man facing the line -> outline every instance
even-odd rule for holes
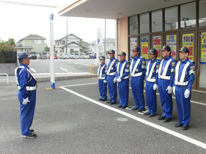
[[[124,52],[120,52],[122,53],[117,56],[120,56],[120,61],[117,66],[117,69],[116,76],[118,84],[118,88],[120,100],[120,105],[117,107],[124,109],[128,106],[128,102],[129,88],[129,62],[125,60],[126,56],[126,53]]]
[[[195,78],[194,74],[196,69],[194,64],[188,59],[189,54],[189,50],[187,47],[183,47],[179,50],[180,54],[180,59],[181,59],[177,64],[175,70],[175,78],[174,82],[173,93],[175,94],[176,98],[177,111],[178,113],[179,123],[174,126],[177,127],[182,127],[183,130],[187,130],[189,128],[189,124],[191,117],[191,102],[190,104],[191,97],[191,93],[193,82]]]

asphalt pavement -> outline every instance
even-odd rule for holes
[[[14,81],[7,85],[0,82],[0,115],[1,119],[0,124],[0,149],[2,154],[22,154],[26,153],[37,154],[57,154],[98,154],[160,154],[180,154],[206,154],[206,111],[205,113],[206,106],[205,93],[195,92],[192,93],[192,117],[189,130],[184,131],[179,128],[175,128],[174,124],[178,122],[175,101],[173,98],[174,107],[173,118],[172,122],[166,123],[157,119],[161,112],[159,96],[157,97],[158,105],[158,116],[151,118],[142,114],[130,110],[117,108],[118,104],[113,106],[109,105],[105,102],[99,102],[98,99],[99,98],[98,87],[96,78],[88,78],[86,79],[79,79],[60,81],[55,82],[57,89],[51,91],[49,82],[38,83],[37,102],[34,120],[32,128],[34,129],[38,136],[36,139],[22,139],[20,136],[19,103],[17,99],[17,88]],[[133,107],[134,103],[130,89],[129,105]]]

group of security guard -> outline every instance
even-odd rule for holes
[[[138,112],[144,112],[145,115],[149,115],[149,117],[153,117],[156,115],[157,109],[156,90],[158,89],[160,96],[162,111],[162,115],[157,119],[166,122],[171,121],[172,117],[173,108],[172,93],[176,96],[176,102],[179,121],[174,127],[182,127],[183,131],[189,129],[189,124],[191,117],[191,106],[190,102],[191,98],[191,90],[193,83],[194,79],[194,75],[196,67],[188,58],[189,54],[189,50],[187,47],[183,47],[179,50],[177,50],[180,54],[180,60],[176,65],[176,61],[171,57],[171,50],[170,46],[163,46],[161,50],[163,57],[161,61],[157,60],[157,50],[153,48],[149,50],[149,57],[150,59],[146,67],[145,59],[140,56],[141,52],[140,48],[137,46],[132,50],[133,57],[130,62],[126,61],[126,53],[122,52],[118,54],[120,62],[115,57],[115,51],[110,49],[109,54],[110,58],[107,66],[105,63],[105,57],[103,56],[100,57],[100,61],[101,63],[98,69],[98,79],[100,96],[99,100],[103,101],[107,101],[107,85],[108,87],[109,95],[109,99],[108,103],[111,105],[116,104],[117,96],[117,82],[118,84],[118,90],[120,99],[120,103],[118,107],[124,109],[128,107],[129,93],[129,73],[131,77],[131,84],[133,97],[135,105],[131,110],[138,110]],[[145,86],[146,94],[146,103],[149,110],[145,113],[145,101],[143,91]]]

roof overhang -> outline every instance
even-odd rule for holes
[[[61,10],[59,13],[60,16],[78,17],[95,18],[114,19],[118,19],[138,14],[150,11],[157,10],[163,8],[174,6],[176,5],[194,1],[195,0],[143,0],[76,0],[75,2]]]

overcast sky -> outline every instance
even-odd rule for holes
[[[16,42],[22,38],[30,34],[36,34],[47,38],[46,42],[49,46],[49,38],[50,34],[49,25],[49,16],[52,12],[54,15],[54,39],[57,39],[61,37],[66,35],[66,17],[61,17],[56,13],[64,6],[68,6],[73,0],[16,0],[11,0],[17,2],[23,2],[37,4],[57,5],[59,8],[52,8],[22,5],[3,3],[0,2],[0,40],[8,40],[8,38],[14,38]],[[80,18],[68,17],[68,33],[72,33],[83,39],[85,41],[89,43],[96,40],[97,34],[97,29],[102,27],[104,37],[104,19],[96,19]],[[107,38],[115,38],[115,20],[107,20]]]

